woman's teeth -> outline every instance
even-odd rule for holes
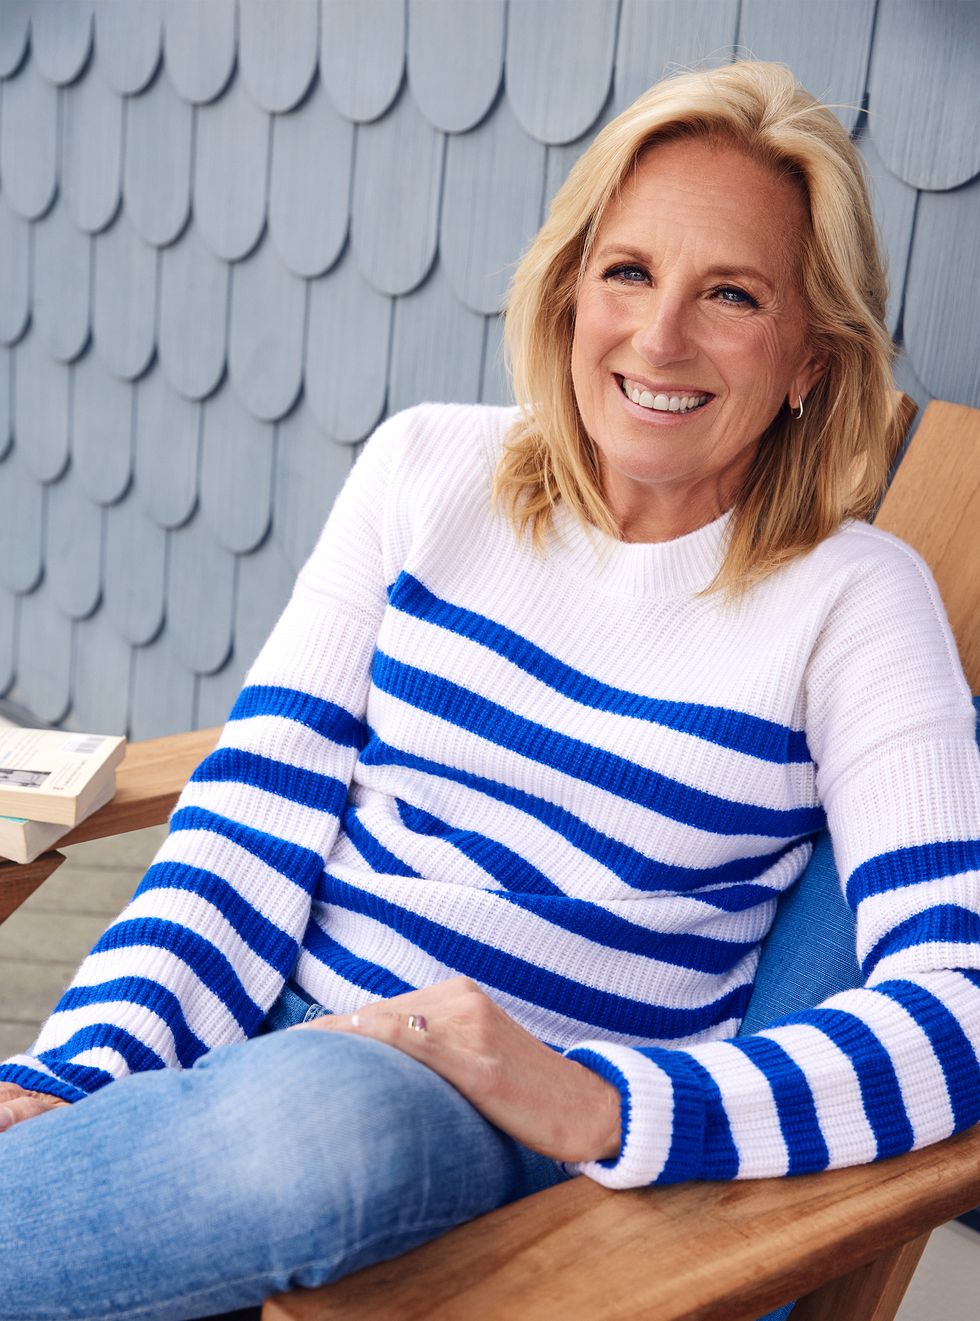
[[[684,412],[693,410],[707,402],[708,396],[703,394],[693,395],[681,395],[661,393],[656,394],[624,378],[621,383],[622,392],[633,402],[641,407],[657,411]]]

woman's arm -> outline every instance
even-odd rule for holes
[[[379,429],[355,467],[282,616],[252,667],[215,751],[198,767],[177,803],[168,837],[127,908],[98,941],[44,1027],[31,1052],[0,1064],[0,1079],[72,1101],[127,1072],[169,1066],[187,1067],[207,1049],[254,1034],[292,966],[308,920],[311,894],[332,845],[361,739],[371,656],[385,600],[382,539],[386,492],[404,440],[404,416]]]

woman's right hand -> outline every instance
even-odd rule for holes
[[[62,1106],[67,1106],[69,1102],[42,1092],[26,1089],[12,1083],[0,1083],[0,1133],[17,1123]]]

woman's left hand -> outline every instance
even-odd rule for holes
[[[548,1048],[525,1030],[468,978],[460,977],[368,1005],[353,1015],[328,1015],[290,1029],[350,1032],[386,1042],[423,1063],[449,1081],[486,1119],[529,1148],[556,1160],[578,1162],[618,1156],[621,1141],[620,1098],[618,1091],[596,1073]]]

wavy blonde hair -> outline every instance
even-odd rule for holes
[[[686,137],[720,139],[799,183],[808,218],[802,241],[800,279],[811,353],[826,362],[825,373],[809,394],[801,422],[783,408],[765,432],[735,497],[726,556],[713,586],[737,592],[811,549],[849,517],[867,517],[880,499],[898,440],[891,366],[893,348],[884,321],[887,288],[862,160],[834,114],[798,85],[787,67],[747,60],[709,71],[674,75],[654,86],[607,126],[581,156],[551,204],[548,217],[516,269],[506,304],[505,344],[520,417],[510,434],[496,475],[495,492],[520,536],[529,530],[540,548],[559,502],[565,502],[583,522],[618,538],[620,533],[604,499],[595,448],[583,426],[572,387],[570,367],[576,300],[599,226],[646,147]]]

